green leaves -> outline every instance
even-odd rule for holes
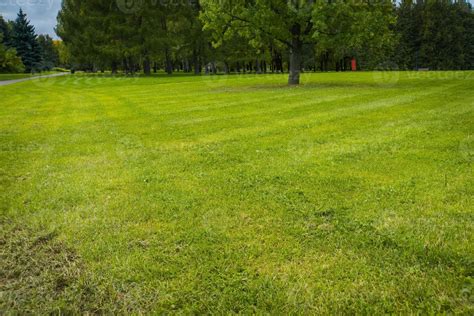
[[[20,57],[17,54],[15,49],[6,47],[2,42],[3,36],[0,32],[0,72],[9,73],[13,73],[24,72],[25,68]]]
[[[458,2],[444,1],[430,1],[413,3],[412,1],[403,1],[397,11],[398,19],[396,30],[400,36],[400,40],[395,57],[401,68],[406,69],[424,68],[439,69],[472,69],[474,56],[473,38],[474,16],[470,5],[462,1]]]
[[[212,32],[215,46],[219,46],[232,34],[237,34],[247,39],[251,46],[258,48],[265,46],[270,46],[271,42],[278,41],[290,52],[290,82],[299,82],[299,71],[301,67],[301,58],[303,44],[316,46],[319,51],[335,51],[338,59],[348,55],[354,56],[356,50],[366,49],[370,46],[374,50],[392,42],[392,37],[391,27],[394,22],[394,9],[391,2],[385,1],[373,3],[351,2],[338,2],[292,0],[284,1],[268,0],[240,1],[202,0],[203,12],[200,16],[204,24],[204,28]]]
[[[317,44],[319,50],[333,50],[339,52],[339,56],[348,55],[354,55],[357,51],[370,49],[374,51],[377,49],[381,49],[384,44],[389,44],[394,42],[394,37],[391,28],[395,21],[394,8],[390,1],[383,1],[372,4],[361,2],[338,2],[330,4],[323,2],[317,2],[313,11],[313,17],[314,29],[312,34],[313,38]]]

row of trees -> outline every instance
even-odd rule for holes
[[[393,55],[396,62],[401,69],[415,69],[419,68],[442,69],[474,69],[474,15],[470,4],[464,1],[432,0],[417,1],[409,0],[403,0],[397,10],[397,22],[395,30],[399,37]]]
[[[235,72],[289,72],[289,83],[298,84],[300,70],[345,70],[349,68],[351,59],[355,58],[362,69],[373,69],[387,61],[402,69],[430,68],[435,69],[474,69],[474,17],[471,5],[463,0],[403,0],[399,2],[386,1],[290,0],[182,0],[178,1],[164,0],[63,0],[56,31],[65,43],[64,55],[70,56],[70,67],[92,71],[109,69],[115,72],[122,70],[128,74],[142,70],[146,75],[163,68],[168,74],[177,71],[200,73]],[[24,53],[21,45],[11,42],[21,55],[27,69],[32,69],[38,61]],[[22,25],[22,30],[28,30],[21,13],[15,24]],[[35,41],[43,47],[52,41],[48,38],[43,42],[40,38]]]
[[[6,21],[0,15],[0,72],[30,72],[50,70],[59,64],[59,58],[58,47],[59,43],[55,43],[49,35],[37,35],[34,26],[31,25],[24,12],[21,9],[15,21]]]
[[[147,74],[160,67],[170,73],[176,70],[195,73],[225,71],[246,72],[289,71],[289,83],[298,84],[300,69],[329,69],[334,64],[340,69],[346,68],[351,57],[359,55],[365,65],[376,64],[396,39],[391,29],[395,22],[394,7],[390,1],[359,1],[355,2],[305,1],[268,0],[264,1],[220,0],[181,1],[173,2],[150,0],[132,1],[118,0],[114,3],[104,0],[64,0],[58,18],[57,34],[64,40],[76,65],[90,70],[110,68],[114,72],[121,68],[127,73],[132,73],[141,69]]]

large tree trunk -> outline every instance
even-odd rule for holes
[[[169,47],[165,47],[164,54],[165,52],[165,70],[168,75],[171,75],[173,71],[173,67],[170,54],[170,50]],[[167,24],[166,17],[163,17],[161,20],[162,28],[166,33],[168,32],[167,28]]]
[[[217,70],[214,60],[211,64],[211,74],[217,74]]]
[[[151,75],[151,66],[150,59],[147,57],[146,56],[143,62],[143,68],[144,74],[148,76]]]
[[[129,57],[128,62],[130,69],[130,74],[133,75],[135,74],[135,64],[132,58],[133,57]]]
[[[112,61],[111,66],[112,73],[113,75],[117,74],[117,63],[114,61]]]
[[[165,69],[167,74],[172,74],[173,70],[173,66],[172,64],[170,55],[169,50],[167,47],[165,50]]]
[[[261,65],[259,60],[257,57],[256,62],[256,72],[257,74],[261,74],[262,73],[261,70]]]
[[[125,75],[128,75],[128,64],[126,58],[123,58],[122,63]]]
[[[187,73],[189,73],[191,70],[190,64],[188,59],[186,58],[184,61],[184,71]]]
[[[201,72],[201,66],[199,61],[198,58],[196,58],[194,64],[194,73],[195,75],[199,75]]]
[[[289,75],[288,84],[293,85],[298,85],[300,82],[300,74],[302,51],[301,28],[299,24],[293,24],[291,31],[292,37],[290,51],[290,56]]]
[[[193,49],[192,57],[193,61],[194,74],[197,75],[201,73],[201,67],[197,50],[195,49]]]

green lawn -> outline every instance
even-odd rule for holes
[[[30,81],[0,88],[0,184],[0,310],[6,312],[139,312],[308,314],[440,312],[474,314],[474,175],[474,72],[411,72],[405,73],[343,73],[303,74],[301,87],[287,87],[285,75],[192,77],[186,76],[135,78],[78,75]]]

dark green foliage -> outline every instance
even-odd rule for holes
[[[57,33],[64,41],[78,67],[94,71],[98,68],[109,67],[114,73],[119,66],[127,73],[133,73],[141,68],[150,75],[152,63],[170,74],[175,70],[198,73],[203,69],[208,73],[235,71],[266,72],[269,67],[272,71],[291,70],[290,82],[298,83],[301,64],[315,70],[314,45],[337,51],[337,57],[342,58],[356,49],[362,49],[361,44],[376,43],[386,44],[390,31],[388,26],[392,24],[393,5],[389,2],[374,5],[362,4],[333,5],[328,3],[314,3],[310,4],[264,1],[257,4],[216,1],[176,2],[137,1],[130,4],[131,8],[123,7],[121,0],[112,5],[106,0],[65,0],[58,16]],[[377,24],[377,32],[367,32]]]
[[[12,73],[23,72],[25,69],[20,57],[18,56],[15,49],[7,46],[2,42],[3,34],[0,33],[0,73]]]
[[[37,41],[37,36],[35,32],[35,28],[30,23],[27,19],[26,15],[20,8],[17,18],[13,24],[12,36],[11,41],[11,45],[16,49],[18,54],[21,58],[27,72],[40,70],[42,61],[41,56],[41,48]]]
[[[400,38],[395,54],[395,59],[401,69],[411,69],[426,68],[442,70],[451,69],[473,69],[474,45],[473,31],[474,27],[474,15],[469,3],[462,1],[457,2],[451,1],[418,1],[406,0],[401,2],[398,11],[398,18],[396,30]]]
[[[4,36],[3,37],[3,40],[2,40],[5,45],[10,42],[11,30],[11,24],[9,23],[0,15],[0,35]]]
[[[175,71],[200,73],[231,72],[287,72],[291,67],[290,59],[298,53],[294,61],[299,63],[294,72],[299,68],[306,71],[349,70],[351,59],[356,57],[359,69],[366,70],[383,68],[404,69],[428,68],[435,69],[472,69],[474,57],[474,20],[471,6],[463,1],[442,0],[417,1],[407,0],[394,3],[390,1],[368,2],[350,2],[316,1],[307,3],[295,1],[278,1],[238,2],[218,0],[204,0],[193,2],[134,1],[129,8],[123,6],[124,1],[120,0],[112,4],[104,0],[65,0],[58,16],[57,34],[63,39],[72,63],[78,68],[94,71],[102,69],[110,69],[114,72],[121,68],[126,74],[143,70],[146,75],[161,68],[169,74]]]
[[[9,46],[12,30],[12,24],[7,21],[0,15],[0,73],[12,73],[23,72],[25,68],[22,62],[21,58],[19,58],[15,49]]]
[[[419,45],[419,41],[421,30],[421,17],[419,14],[419,9],[414,5],[412,1],[402,1],[400,6],[397,12],[398,18],[397,20],[396,31],[399,35],[399,42],[396,53],[396,61],[401,69],[413,69],[416,64],[417,52]]]
[[[48,35],[39,35],[37,39],[38,43],[41,48],[42,58],[42,70],[50,70],[54,67],[59,64],[59,57],[58,52],[55,46],[54,45],[52,38]]]
[[[474,69],[474,15],[471,8],[471,11],[463,10],[460,15],[463,17],[464,33],[464,61],[465,69]]]

